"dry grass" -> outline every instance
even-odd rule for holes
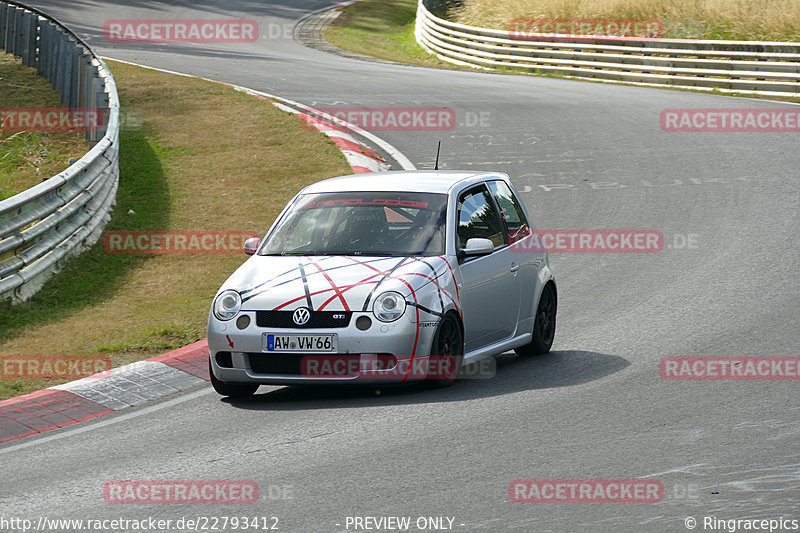
[[[266,103],[224,86],[200,80],[169,75],[109,61],[117,81],[123,108],[139,120],[130,122],[121,135],[121,170],[120,189],[109,230],[250,230],[262,235],[288,200],[303,186],[321,179],[352,172],[341,154],[331,142],[319,133],[302,127],[299,119]],[[100,243],[73,261],[29,302],[14,307],[0,305],[0,355],[68,355],[101,354],[110,356],[115,366],[157,354],[203,338],[212,297],[223,281],[246,259],[246,255],[168,255],[136,256],[107,254]],[[0,381],[0,399],[54,384],[50,381],[4,381]]]
[[[88,151],[89,145],[82,133],[58,132],[22,132],[0,131],[0,200],[4,199],[31,187],[68,168],[70,159],[78,159]],[[49,83],[32,69],[22,65],[21,61],[8,54],[0,52],[0,108],[37,107],[60,107],[58,92],[53,90]]]
[[[465,24],[502,29],[508,29],[511,20],[523,18],[660,18],[664,25],[666,38],[694,38],[785,41],[800,41],[800,1],[796,0],[465,0],[463,7],[450,13],[454,19]]]

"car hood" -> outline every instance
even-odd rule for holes
[[[305,306],[315,310],[344,311],[370,310],[375,296],[387,290],[394,290],[403,295],[410,304],[434,301],[443,302],[453,290],[453,272],[445,257],[374,257],[352,256],[261,256],[255,255],[243,264],[226,282],[220,290],[233,289],[242,294],[242,310],[291,310]]]

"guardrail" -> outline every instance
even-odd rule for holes
[[[42,12],[13,0],[0,0],[0,49],[22,58],[23,64],[36,69],[60,91],[63,107],[96,109],[100,112],[102,127],[87,130],[87,138],[94,144],[87,154],[64,171],[21,193],[0,202],[0,300],[24,301],[38,291],[48,278],[60,270],[65,260],[93,245],[100,237],[115,202],[119,176],[119,134],[120,116],[119,101],[114,79],[106,65],[83,40],[55,19]]]
[[[642,85],[664,86],[783,96],[800,96],[800,43],[674,39],[641,40],[536,34],[516,35],[509,31],[475,27],[451,22],[440,17],[448,7],[461,3],[450,0],[419,0],[415,30],[416,40],[423,47],[445,61],[474,67],[519,69],[563,75],[574,78],[611,80]]]

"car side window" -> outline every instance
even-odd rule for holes
[[[464,249],[469,238],[486,238],[491,240],[496,248],[505,244],[505,235],[502,227],[502,223],[488,191],[484,185],[465,192],[459,197],[458,206],[458,226],[457,230],[460,247]]]
[[[509,237],[509,245],[528,236],[531,232],[529,225],[521,205],[519,201],[505,182],[500,180],[489,181],[489,187],[501,210],[501,216],[505,223]]]

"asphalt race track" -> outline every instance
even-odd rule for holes
[[[661,131],[659,116],[666,108],[800,108],[786,104],[695,93],[544,78],[432,69],[350,59],[307,48],[291,39],[291,28],[302,15],[333,3],[313,0],[274,1],[43,0],[28,2],[63,20],[105,56],[215,79],[278,95],[309,105],[352,107],[451,107],[458,125],[450,131],[375,131],[421,168],[432,168],[438,139],[443,140],[441,168],[506,171],[522,192],[538,228],[651,229],[664,232],[664,249],[656,253],[555,253],[550,262],[559,283],[558,327],[553,352],[538,359],[501,355],[492,380],[461,380],[447,389],[321,390],[263,386],[252,401],[224,401],[207,385],[91,422],[0,445],[0,516],[30,518],[162,518],[240,516],[277,517],[279,531],[316,532],[356,531],[352,517],[449,517],[454,531],[686,531],[685,518],[693,517],[704,532],[703,519],[800,519],[800,382],[773,380],[664,380],[658,362],[666,356],[800,356],[799,252],[798,133],[693,133]],[[193,19],[225,17],[257,19],[263,38],[248,44],[110,44],[102,36],[106,19]],[[103,500],[103,485],[112,480],[256,480],[261,498],[252,505],[110,505]],[[509,484],[516,479],[639,479],[660,480],[665,490],[660,503],[518,503],[509,501]]]

